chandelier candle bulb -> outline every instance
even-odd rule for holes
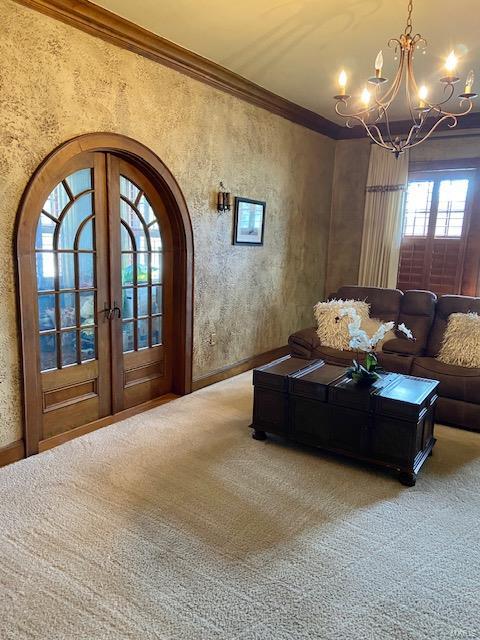
[[[419,90],[418,97],[419,95],[419,108],[423,109],[426,105],[426,101],[428,94],[428,90],[426,86],[422,85]]]
[[[345,95],[346,94],[347,76],[346,72],[343,70],[339,73],[338,82],[340,90],[341,95]]]
[[[465,94],[471,94],[472,92],[473,85],[474,81],[474,71],[472,70],[471,69],[467,76],[465,88]]]
[[[455,54],[453,50],[452,50],[448,56],[445,63],[445,67],[448,72],[452,73],[454,72],[458,62],[457,56]]]
[[[380,78],[383,65],[383,54],[382,50],[380,50],[375,60],[375,76],[376,78]]]
[[[370,97],[371,97],[370,93],[366,87],[365,87],[361,95],[361,100],[365,107],[368,107],[370,102]]]

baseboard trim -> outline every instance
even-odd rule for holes
[[[195,79],[283,117],[302,126],[332,138],[339,136],[340,126],[324,117],[308,109],[290,101],[258,85],[220,65],[172,42],[104,8],[86,0],[15,0],[20,4],[28,7],[75,27],[94,36],[174,69]]]
[[[0,467],[2,467],[25,458],[25,447],[23,439],[21,439],[10,444],[4,447],[0,448]]]
[[[277,358],[287,355],[290,351],[289,345],[287,345],[241,360],[216,370],[204,376],[193,379],[192,384],[192,392],[205,387],[211,385],[267,363]]]
[[[82,426],[73,429],[67,432],[52,436],[39,442],[39,452],[45,451],[76,438],[99,429],[116,423],[177,399],[180,396],[170,393],[147,402],[125,410],[113,415],[108,416]]]

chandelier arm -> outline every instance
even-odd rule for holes
[[[440,108],[445,104],[446,104],[450,101],[453,96],[455,89],[453,84],[447,84],[444,89],[444,94],[448,89],[449,91],[449,95],[443,100],[435,104],[426,103],[431,107],[438,110],[439,112],[444,111]]]
[[[342,117],[347,118],[356,117],[360,117],[363,115],[367,115],[376,109],[375,105],[352,113],[342,112],[339,110],[339,106],[343,103],[343,104],[347,105],[347,100],[338,100],[335,106],[335,112]]]
[[[385,122],[387,133],[388,139],[391,145],[394,147],[395,145],[393,137],[391,130],[390,123],[388,115],[388,111],[384,108],[383,110],[383,114],[385,118]],[[379,129],[379,127],[376,128]]]
[[[373,124],[367,126],[364,122],[364,126],[366,130],[368,135],[374,143],[390,151],[394,151],[394,147],[390,145],[385,142],[378,126]],[[374,137],[370,129],[370,128],[376,132],[378,136],[378,139]]]
[[[450,117],[455,118],[462,117],[466,115],[471,111],[473,107],[473,103],[471,99],[467,98],[461,99],[460,106],[466,99],[468,102],[468,107],[464,111],[458,112],[453,112],[445,111],[441,109],[436,109],[434,106],[433,110],[438,112],[438,115],[443,117]]]
[[[380,130],[376,124],[367,125],[364,120],[357,116],[353,115],[352,114],[351,118],[358,121],[362,124],[371,140],[378,145],[383,147],[389,150],[394,150],[386,144],[384,140]],[[370,129],[374,130],[377,134],[379,138],[375,138]]]
[[[457,120],[456,116],[452,115],[445,115],[437,121],[434,125],[421,139],[414,143],[410,144],[408,148],[412,148],[422,143],[428,139],[434,132],[440,124],[448,119],[452,119],[452,123],[448,125],[449,128],[453,128],[457,125]]]
[[[396,75],[389,90],[377,102],[382,104],[387,109],[396,97],[400,88],[403,75],[404,66],[405,62],[405,53],[403,49],[401,49],[399,66],[397,70]]]
[[[425,120],[421,115],[420,117],[420,121],[418,124],[414,124],[411,128],[407,137],[405,141],[404,140],[403,148],[409,148],[411,143],[412,138],[417,139],[420,134],[422,128],[425,121]]]

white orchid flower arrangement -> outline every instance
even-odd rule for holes
[[[360,364],[354,359],[353,366],[349,369],[348,373],[355,382],[366,382],[370,384],[378,380],[379,376],[376,370],[378,362],[375,352],[375,347],[384,339],[386,334],[394,328],[396,323],[392,321],[390,322],[382,323],[371,337],[361,327],[362,319],[354,307],[346,307],[340,311],[339,316],[341,318],[347,316],[352,320],[348,325],[350,338],[349,346],[354,350],[366,352],[365,366]],[[412,332],[406,327],[404,323],[400,323],[396,328],[411,340],[415,339]]]

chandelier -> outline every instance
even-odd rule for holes
[[[421,50],[425,54],[426,40],[419,34],[412,35],[412,22],[413,0],[408,1],[408,16],[404,33],[398,38],[389,39],[388,46],[393,47],[399,59],[398,68],[391,86],[382,93],[382,86],[389,81],[382,76],[383,55],[381,50],[375,59],[375,75],[367,80],[371,88],[364,87],[360,100],[361,108],[357,111],[348,112],[349,96],[346,91],[347,75],[343,69],[338,78],[340,93],[334,97],[336,101],[335,112],[346,119],[345,125],[350,128],[360,123],[374,143],[394,153],[397,157],[405,150],[420,144],[429,138],[442,122],[446,122],[449,128],[454,128],[457,124],[458,118],[467,114],[472,110],[473,104],[472,99],[478,95],[473,91],[474,75],[473,69],[468,73],[463,92],[454,99],[455,85],[460,79],[455,72],[458,60],[453,50],[445,61],[446,75],[438,80],[443,86],[443,96],[441,101],[435,103],[428,100],[428,88],[423,84],[419,87],[414,76],[413,61],[415,50]],[[411,121],[410,130],[402,136],[392,134],[389,116],[389,109],[399,93],[403,80],[405,85],[405,95]],[[455,111],[451,111],[454,100],[459,100]]]

